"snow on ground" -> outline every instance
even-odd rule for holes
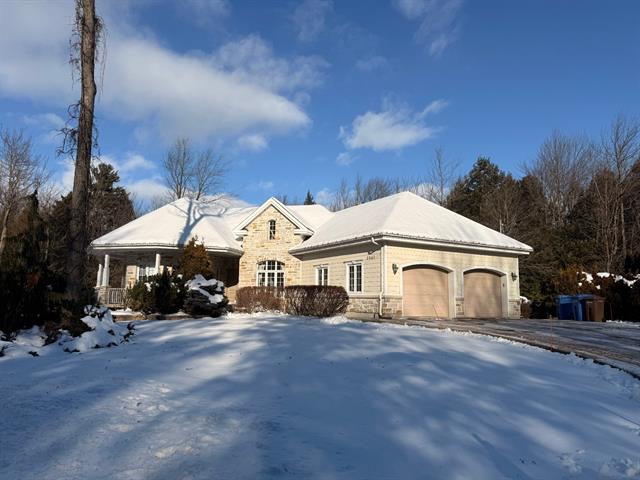
[[[1,479],[204,479],[311,478],[327,479],[500,478],[640,478],[640,382],[617,370],[580,359],[488,337],[411,327],[358,323],[339,318],[320,320],[268,314],[236,314],[216,319],[136,322],[136,335],[117,348],[91,350],[80,353],[1,359],[0,474]]]

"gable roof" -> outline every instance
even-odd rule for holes
[[[235,234],[241,236],[246,234],[246,227],[268,208],[273,207],[296,226],[295,233],[310,236],[314,233],[314,230],[328,220],[332,214],[324,206],[318,205],[304,205],[286,206],[281,202],[275,198],[271,197],[242,220],[234,229]]]
[[[381,236],[407,240],[425,241],[446,246],[463,246],[495,250],[506,250],[521,253],[531,252],[532,248],[527,245],[409,192],[402,192],[388,197],[362,204],[337,212],[327,221],[307,240],[291,250],[292,253],[316,250]]]

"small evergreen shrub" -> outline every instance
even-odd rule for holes
[[[145,313],[159,313],[166,314],[178,312],[183,307],[185,290],[183,281],[179,276],[173,275],[164,270],[162,274],[152,276],[139,280],[125,291],[125,305],[133,310]]]
[[[236,309],[250,313],[264,311],[283,311],[283,289],[276,287],[254,286],[240,288],[236,293]]]
[[[185,287],[184,312],[194,315],[204,315],[212,317],[218,317],[227,312],[228,300],[225,294],[225,290],[223,282],[214,279],[206,280],[203,276],[198,274],[191,280],[185,283]]]
[[[284,290],[284,295],[287,313],[295,315],[327,317],[345,313],[349,302],[349,298],[347,293],[343,287],[339,286],[287,286]]]
[[[188,243],[183,250],[177,271],[185,279],[193,279],[197,275],[201,275],[205,278],[212,278],[214,274],[212,261],[203,243],[198,242],[198,238],[194,236]]]

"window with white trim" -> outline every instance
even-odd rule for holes
[[[148,266],[140,265],[139,267],[138,265],[137,279],[140,280],[144,279],[144,278],[152,276],[156,274],[155,270],[155,266]]]
[[[362,293],[362,265],[361,261],[356,263],[351,263],[347,265],[348,271],[347,278],[348,282],[347,289],[349,293]]]
[[[276,237],[276,220],[272,220],[274,219],[268,221],[268,239],[273,241]]]
[[[257,286],[269,286],[284,287],[284,263],[274,260],[269,260],[258,263],[257,280]]]
[[[328,285],[328,266],[326,265],[320,265],[322,266],[317,266],[315,270],[316,272],[316,285]]]

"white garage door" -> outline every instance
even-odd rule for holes
[[[472,271],[464,274],[464,316],[474,318],[499,318],[503,316],[502,311],[502,281],[501,276],[495,273],[487,271]]]
[[[448,273],[442,270],[436,268],[424,266],[414,266],[403,269],[403,314],[406,316],[415,316],[445,318],[449,317],[449,296]]]

